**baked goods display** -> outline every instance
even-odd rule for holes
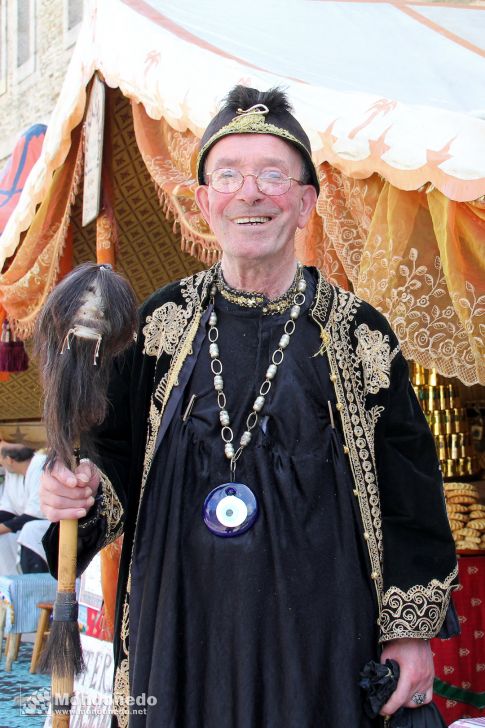
[[[458,551],[478,551],[485,550],[485,501],[480,502],[480,489],[474,481],[482,469],[477,454],[472,445],[470,427],[466,408],[462,406],[459,389],[456,384],[437,373],[436,369],[427,369],[420,365],[411,362],[410,367],[411,382],[434,437],[444,482],[446,506],[452,532]]]
[[[477,487],[473,483],[447,482],[444,486],[447,511],[453,536],[458,550],[485,550],[485,504],[481,503]]]

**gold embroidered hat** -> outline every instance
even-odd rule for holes
[[[304,182],[313,185],[319,195],[320,189],[317,172],[312,160],[310,141],[302,126],[292,114],[292,108],[284,92],[277,88],[262,92],[255,89],[237,85],[229,93],[222,108],[209,124],[202,137],[197,162],[197,177],[199,184],[205,184],[204,175],[204,167],[205,159],[209,151],[218,140],[230,134],[270,134],[281,138],[295,147],[300,152],[305,164],[305,177]]]

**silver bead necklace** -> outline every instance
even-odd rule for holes
[[[209,342],[209,353],[211,360],[211,370],[214,376],[214,388],[216,392],[219,409],[219,416],[221,427],[221,437],[224,443],[224,452],[226,457],[230,462],[231,477],[234,482],[237,461],[252,438],[252,433],[258,422],[273,381],[284,358],[284,353],[296,328],[296,323],[306,299],[305,293],[307,285],[304,279],[302,266],[298,264],[296,275],[296,292],[290,310],[290,315],[284,326],[284,332],[279,341],[278,346],[272,354],[271,361],[245,424],[245,429],[240,438],[238,448],[233,447],[234,435],[227,407],[227,401],[224,391],[223,368],[218,345],[219,331],[217,327],[218,318],[216,312],[212,311],[210,315],[208,336]],[[215,283],[211,289],[211,302],[214,306],[214,300],[218,289]]]

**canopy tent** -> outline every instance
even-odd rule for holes
[[[198,212],[194,200],[194,161],[199,137],[227,90],[237,82],[265,89],[277,84],[286,87],[300,121],[309,133],[322,187],[316,212],[307,230],[296,235],[298,257],[321,268],[333,282],[352,288],[388,316],[408,357],[468,384],[485,381],[483,330],[485,253],[485,104],[481,91],[485,68],[485,7],[420,3],[299,0],[257,2],[238,4],[212,0],[197,4],[190,0],[90,0],[62,92],[47,131],[43,149],[0,240],[0,266],[9,258],[0,279],[0,300],[20,334],[29,336],[39,309],[59,275],[60,260],[69,256],[69,228],[74,233],[74,261],[94,253],[94,225],[81,229],[79,219],[79,187],[83,162],[82,125],[92,77],[97,70],[109,88],[104,159],[103,212],[97,223],[98,250],[118,245],[118,265],[132,280],[141,298],[152,287],[192,270],[217,258],[217,243]],[[185,256],[157,210],[156,193],[166,215],[175,222]]]

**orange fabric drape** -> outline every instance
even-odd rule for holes
[[[115,267],[116,258],[115,251],[113,227],[112,220],[106,211],[101,211],[96,220],[96,255],[97,263],[102,264],[109,264]]]
[[[116,603],[116,597],[119,568],[123,538],[122,536],[101,550],[100,554],[101,562],[101,581],[104,604],[104,616],[105,638],[113,640]]]
[[[80,124],[73,132],[71,148],[65,162],[56,172],[48,195],[41,204],[31,225],[19,246],[10,266],[0,277],[0,302],[8,312],[9,319],[17,334],[22,338],[26,338],[32,334],[36,318],[47,296],[57,281],[59,272],[59,263],[65,244],[72,206],[78,189],[82,171],[82,128]]]

